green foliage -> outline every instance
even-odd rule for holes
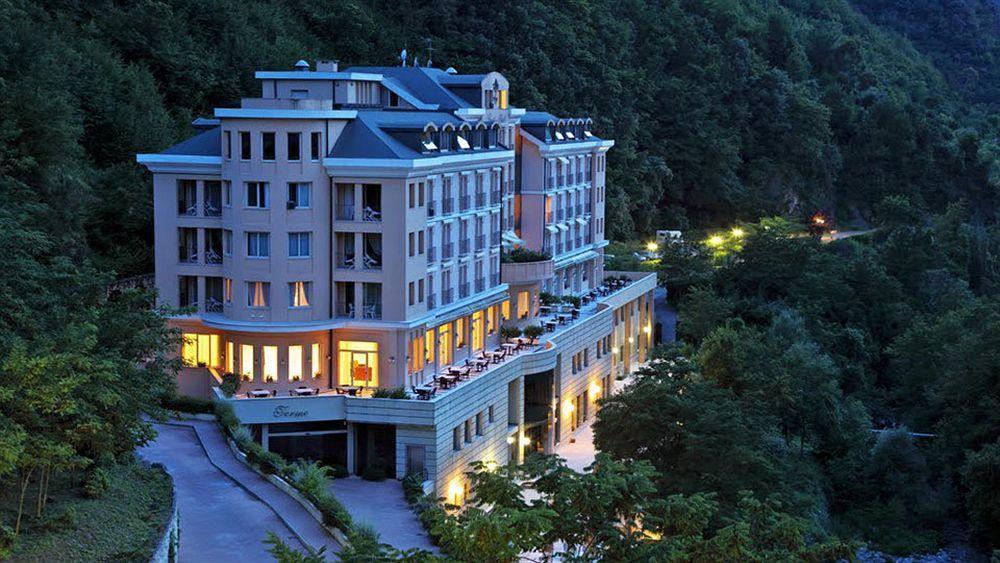
[[[502,339],[506,340],[515,339],[522,335],[522,329],[518,327],[514,326],[501,326],[499,333]]]
[[[240,376],[232,372],[228,372],[222,375],[222,381],[219,387],[223,394],[227,397],[231,397],[238,389],[241,382]]]
[[[234,427],[229,427],[229,434],[236,444],[242,449],[246,449],[246,445],[254,441],[253,432],[247,427],[242,425],[238,425]]]
[[[561,298],[554,294],[546,292],[539,292],[539,300],[540,304],[549,306],[557,304],[561,302]]]
[[[375,398],[401,399],[405,399],[409,398],[409,395],[404,387],[394,387],[390,388],[378,387],[373,392],[372,397]]]
[[[966,509],[976,537],[985,546],[1000,546],[1000,440],[984,447],[968,456],[962,468],[962,483],[968,492],[965,496]]]
[[[255,466],[262,472],[266,474],[281,474],[285,473],[286,464],[279,454],[264,449],[258,442],[250,441],[241,445],[249,463]]]
[[[226,401],[219,401],[214,403],[214,408],[217,419],[218,422],[223,429],[231,434],[233,429],[238,428],[240,424],[239,420],[236,416],[231,406]]]
[[[402,481],[402,485],[404,496],[409,504],[416,504],[419,499],[424,495],[423,487],[423,483],[426,479],[426,475],[422,472],[414,472],[406,475]]]
[[[213,400],[205,399],[174,394],[164,398],[162,402],[163,409],[188,413],[201,413],[210,414],[214,412]]]
[[[287,472],[291,481],[295,487],[304,493],[310,496],[317,497],[326,494],[330,486],[330,478],[331,470],[318,462],[314,461],[299,460],[294,463],[290,464]]]
[[[541,336],[544,332],[544,328],[540,325],[529,325],[524,328],[523,333],[525,337],[535,340]]]
[[[267,538],[263,542],[269,546],[267,551],[272,555],[277,563],[325,563],[327,560],[325,556],[326,546],[321,547],[316,554],[306,553],[295,549],[288,545],[277,535],[273,532],[268,532]]]
[[[524,263],[551,260],[551,255],[547,253],[535,251],[521,247],[501,253],[501,263]]]
[[[83,483],[82,492],[84,497],[94,499],[101,498],[110,486],[110,478],[107,471],[104,468],[96,467],[89,471]]]
[[[698,343],[707,336],[713,329],[730,316],[733,306],[730,300],[719,296],[710,289],[695,287],[682,297],[680,303],[680,309],[684,313],[678,318],[677,325],[678,335],[687,342]]]

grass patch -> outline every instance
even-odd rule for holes
[[[134,463],[125,463],[107,468],[108,487],[99,498],[84,498],[82,490],[82,475],[52,474],[49,504],[41,518],[35,518],[33,512],[22,521],[22,529],[6,561],[19,562],[82,561],[148,561],[157,546],[170,515],[172,483],[168,475],[160,469],[147,467]],[[12,524],[16,516],[17,500],[16,487],[4,487],[0,502],[0,521]],[[32,483],[24,505],[32,507],[37,490]]]

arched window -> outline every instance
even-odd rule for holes
[[[456,148],[459,150],[469,150],[473,147],[470,142],[471,130],[470,126],[467,124],[462,124],[455,137],[456,143]]]
[[[589,138],[593,137],[592,131],[593,127],[593,120],[588,118],[584,124],[584,130],[583,132],[584,138]]]
[[[554,137],[557,142],[565,140],[566,136],[562,133],[565,126],[565,121],[560,120],[558,124],[555,129],[555,135]]]
[[[489,147],[492,148],[496,147],[500,141],[500,135],[501,127],[499,123],[495,123],[490,127],[489,142]]]
[[[555,122],[549,121],[546,127],[546,135],[545,142],[552,142],[555,138]]]
[[[437,143],[438,139],[438,132],[436,126],[433,124],[428,124],[422,133],[421,138],[421,145],[424,152],[430,152],[439,150],[439,147]]]
[[[447,151],[454,150],[454,127],[450,124],[445,124],[442,128],[440,136],[440,142],[439,146],[441,151]]]
[[[487,125],[481,121],[476,127],[475,136],[475,144],[474,148],[478,149],[482,149],[487,148],[487,138],[488,132]]]

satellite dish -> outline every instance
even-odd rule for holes
[[[453,67],[449,67],[444,71],[448,74],[452,74],[453,75],[458,74],[457,70]]]

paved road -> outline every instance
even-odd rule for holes
[[[192,428],[168,425],[155,425],[159,434],[156,440],[139,450],[139,455],[152,462],[162,463],[173,478],[177,494],[181,528],[181,538],[178,558],[181,563],[207,561],[215,562],[238,561],[242,563],[261,562],[273,563],[274,559],[266,551],[266,547],[262,542],[268,531],[274,531],[292,546],[300,550],[304,547],[269,507],[251,495],[209,462]]]
[[[673,342],[676,338],[676,312],[669,305],[667,301],[667,290],[661,286],[657,286],[654,290],[654,320],[656,324],[660,326],[659,343],[666,343]]]
[[[428,535],[419,521],[414,511],[405,500],[401,482],[394,479],[389,479],[379,482],[370,482],[354,476],[333,480],[332,491],[350,513],[356,523],[364,522],[370,525],[380,534],[382,542],[390,544],[399,549],[417,548],[437,553],[437,548],[433,546]]]

